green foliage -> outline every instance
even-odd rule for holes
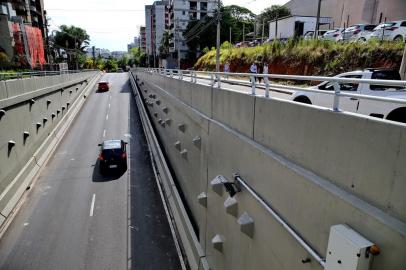
[[[83,67],[85,69],[93,69],[95,65],[93,64],[95,64],[93,60],[93,58],[89,57],[88,56],[85,60]]]
[[[231,29],[231,42],[235,43],[243,39],[243,31],[246,34],[254,30],[255,14],[250,11],[249,9],[235,5],[221,7],[221,24],[220,41],[230,41],[230,27]],[[216,37],[217,29],[215,19],[214,19],[218,14],[214,14],[214,17],[208,16],[199,21],[190,21],[183,35],[187,38],[187,44],[189,48],[191,57],[195,56],[198,48],[210,48],[216,46]]]
[[[5,69],[9,68],[11,64],[9,59],[7,55],[3,52],[0,52],[0,69]]]
[[[121,69],[125,70],[127,65],[129,65],[129,58],[125,55],[123,55],[118,61],[118,67],[123,68]]]
[[[250,64],[255,61],[267,63],[270,65],[270,71],[274,73],[304,74],[311,75],[335,75],[342,72],[371,67],[382,67],[399,68],[403,52],[404,44],[395,42],[391,42],[371,41],[367,43],[338,43],[329,41],[313,40],[290,40],[284,43],[277,40],[271,43],[259,46],[246,48],[238,48],[234,47],[221,49],[221,62],[230,61],[233,72],[246,72]],[[215,50],[210,50],[195,63],[195,68],[201,70],[215,70]]]
[[[160,54],[160,57],[165,59],[170,53],[169,51],[170,47],[170,35],[168,31],[165,31],[163,34],[160,44],[159,50]]]
[[[148,56],[147,55],[144,51],[139,48],[134,48],[130,50],[130,60],[131,64],[140,67],[146,67],[147,65]]]
[[[105,69],[110,72],[116,72],[118,69],[118,64],[116,60],[112,58],[111,58],[107,60],[105,64],[104,69]]]
[[[68,56],[68,62],[69,68],[73,69],[76,68],[77,61],[80,65],[85,63],[84,52],[85,49],[89,44],[90,37],[84,29],[70,25],[72,26],[61,25],[55,35],[54,42],[53,46],[57,49],[64,49]]]

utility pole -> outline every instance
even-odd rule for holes
[[[217,22],[217,32],[216,49],[216,72],[220,72],[220,28],[221,16],[220,11],[221,3],[220,1],[222,0],[216,0],[218,1]]]
[[[232,43],[232,29],[233,28],[229,27],[229,42]]]
[[[401,65],[400,70],[399,72],[402,80],[406,80],[406,43],[405,41],[405,46],[403,56]]]
[[[179,22],[179,18],[176,19],[175,30],[175,38],[177,37],[176,41],[177,41],[177,50],[178,54],[177,52],[178,69],[181,69],[180,46],[180,35]],[[176,42],[174,43],[176,44]]]
[[[278,14],[279,16],[278,12],[277,12],[275,20],[275,39],[278,39]]]
[[[245,41],[245,22],[243,22],[243,44]]]
[[[314,39],[317,39],[318,37],[318,33],[320,25],[320,17],[321,1],[323,0],[318,0],[318,7],[317,12],[316,25],[314,33]]]
[[[261,43],[265,42],[264,41],[264,37],[265,23],[265,19],[263,19],[262,22],[262,34]]]

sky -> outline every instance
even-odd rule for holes
[[[133,38],[139,34],[139,29],[145,22],[144,6],[154,3],[152,0],[70,0],[44,0],[44,7],[50,19],[50,31],[57,30],[60,25],[73,25],[85,29],[90,36],[90,46],[95,46],[99,48],[105,48],[111,51],[126,51],[129,43],[133,42]],[[248,8],[255,13],[258,14],[264,9],[274,4],[284,4],[288,0],[222,0],[224,5],[229,5],[233,4],[243,6]]]

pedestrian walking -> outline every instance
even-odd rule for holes
[[[231,72],[230,70],[230,66],[229,62],[226,62],[224,65],[223,71],[226,73],[230,73]],[[224,76],[226,80],[227,79],[228,79],[229,76],[227,74]]]
[[[263,74],[263,64],[261,64],[260,66],[259,64],[258,73],[259,74]],[[260,75],[258,78],[258,82],[261,83],[262,79],[262,78]]]
[[[258,69],[257,71],[257,66],[255,62],[250,66],[250,73],[254,74],[258,74],[257,73]],[[256,77],[254,75],[254,82],[256,81]]]
[[[267,75],[268,73],[269,75],[269,68],[267,63],[264,63],[263,66],[263,74]],[[264,78],[264,82],[267,82],[265,80],[265,76]]]

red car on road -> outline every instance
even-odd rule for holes
[[[109,89],[109,82],[107,81],[100,81],[98,84],[98,90],[101,91],[108,91]]]

